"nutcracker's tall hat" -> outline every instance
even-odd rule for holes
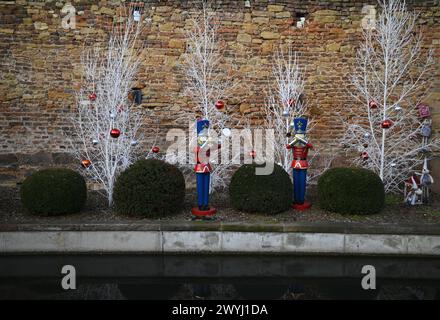
[[[295,118],[293,122],[294,126],[294,133],[297,134],[306,134],[307,126],[308,122],[307,118],[300,117],[302,118]]]
[[[412,187],[414,190],[419,188],[418,187],[418,186],[414,178],[414,176],[412,176],[411,179],[412,183]]]
[[[209,120],[198,120],[196,125],[197,131],[197,135],[199,135],[203,130],[207,130],[209,127]]]

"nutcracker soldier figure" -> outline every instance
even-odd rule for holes
[[[305,118],[300,117],[293,120],[293,135],[289,132],[288,136],[293,136],[292,141],[287,144],[287,149],[293,149],[293,159],[291,167],[293,170],[293,181],[294,191],[292,208],[302,211],[311,208],[311,203],[305,200],[308,163],[307,160],[308,150],[314,147],[306,139],[306,132],[308,120]]]
[[[197,135],[196,160],[195,170],[197,187],[198,207],[193,208],[192,211],[194,218],[210,218],[215,214],[216,210],[215,208],[209,207],[210,173],[212,169],[209,162],[210,148],[214,144],[209,134],[209,120],[198,120],[196,125]]]

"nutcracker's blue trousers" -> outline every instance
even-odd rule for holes
[[[210,177],[210,173],[198,173],[196,174],[197,178],[197,186],[198,202],[198,206],[208,206],[209,202],[209,191]]]
[[[301,204],[303,204],[305,200],[306,186],[307,169],[293,169],[293,174],[294,196],[294,203]]]

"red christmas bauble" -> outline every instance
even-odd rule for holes
[[[252,158],[255,158],[256,157],[256,153],[253,149],[249,154]]]
[[[393,124],[392,121],[387,119],[388,120],[384,120],[381,125],[382,128],[385,129],[389,129],[392,125]]]
[[[288,145],[287,143],[286,148],[290,150],[292,147],[289,143]]]
[[[295,104],[295,100],[293,99],[289,99],[288,102],[289,106],[291,106]]]
[[[367,160],[369,157],[368,153],[367,152],[363,152],[362,151],[361,156],[363,160]]]
[[[378,107],[377,103],[373,100],[372,99],[369,103],[369,107],[370,109],[374,109],[378,108]]]
[[[118,138],[119,137],[121,133],[119,129],[112,129],[110,132],[111,137],[116,138]]]
[[[156,146],[152,148],[152,152],[155,153],[159,153],[160,150],[159,147]]]
[[[83,168],[87,168],[91,165],[91,161],[87,159],[85,159],[81,161],[82,166]]]
[[[95,101],[97,97],[96,93],[91,93],[89,96],[89,100],[91,101]]]
[[[215,103],[215,107],[219,110],[223,109],[225,107],[225,103],[222,101],[220,100]]]

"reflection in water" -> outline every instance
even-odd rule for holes
[[[195,299],[199,300],[218,299],[224,300],[257,299],[308,300],[313,299],[406,299],[415,300],[440,298],[440,259],[409,259],[347,258],[251,256],[120,256],[103,256],[0,256],[0,299],[130,299],[143,300],[166,299]],[[77,290],[62,291],[60,284],[62,276],[60,270],[64,264],[74,265],[78,273]],[[362,290],[360,269],[366,264],[377,266],[377,290]]]
[[[256,284],[248,285],[239,285],[219,283],[210,284],[190,283],[161,286],[160,290],[156,290],[159,285],[108,283],[96,284],[83,284],[78,286],[77,290],[64,291],[49,284],[50,290],[48,284],[42,281],[38,284],[0,285],[0,299],[23,299],[84,300],[154,300],[161,299],[184,300],[246,300],[271,299],[294,300],[339,299],[386,300],[431,300],[440,298],[440,287],[427,286],[420,286],[384,285],[374,291],[360,291],[356,285],[337,285],[329,286],[295,284],[283,286],[260,285]]]

